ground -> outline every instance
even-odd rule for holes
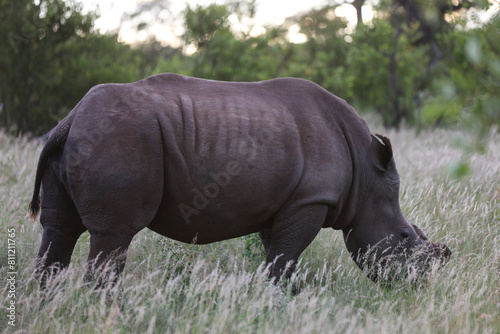
[[[294,280],[303,288],[297,296],[291,296],[290,287],[276,287],[267,283],[262,265],[262,250],[253,237],[236,239],[205,246],[186,245],[171,241],[149,231],[142,231],[132,242],[123,279],[113,293],[98,293],[83,285],[84,265],[88,250],[89,236],[85,233],[78,242],[70,268],[62,277],[63,283],[51,282],[51,289],[42,292],[32,275],[33,264],[41,239],[41,226],[29,219],[27,208],[32,192],[34,172],[41,147],[39,142],[25,138],[13,138],[0,131],[0,265],[1,289],[0,329],[6,333],[89,333],[93,332],[112,333],[136,332],[149,333],[175,332],[218,333],[313,333],[500,333],[500,132],[487,136],[486,153],[467,153],[455,143],[470,135],[463,132],[439,129],[417,133],[412,130],[384,131],[372,126],[372,130],[388,134],[393,143],[395,156],[402,183],[400,198],[403,212],[409,221],[423,228],[431,241],[448,243],[454,254],[445,268],[432,274],[424,286],[417,287],[402,284],[391,290],[384,289],[369,281],[348,257],[340,232],[324,229],[301,257],[301,262]],[[458,179],[451,177],[450,171],[461,158],[469,162],[470,173]]]

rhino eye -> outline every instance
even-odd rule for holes
[[[400,236],[402,239],[406,239],[409,238],[409,234],[406,232],[402,232],[401,231]]]

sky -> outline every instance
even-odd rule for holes
[[[306,11],[316,7],[321,7],[334,1],[330,0],[290,0],[286,1],[280,0],[258,0],[255,22],[256,26],[268,24],[277,25],[283,23],[286,18],[298,13],[302,11]],[[100,17],[96,22],[96,28],[103,32],[116,30],[120,25],[120,19],[124,13],[133,13],[136,7],[138,0],[78,0],[84,4],[84,10],[94,10],[99,7]],[[185,9],[188,3],[191,7],[198,5],[206,6],[214,2],[222,4],[226,2],[225,0],[170,0],[172,12],[178,14]],[[159,39],[165,41],[170,44],[175,44],[175,38],[182,34],[182,30],[180,27],[175,31],[158,26],[152,28]],[[122,41],[131,43],[137,39],[142,39],[132,26],[123,26],[119,36]],[[347,5],[344,8],[344,15],[341,10],[336,14],[340,16],[347,16],[355,19],[355,14],[354,7]],[[291,39],[295,38],[297,42],[300,42],[300,36],[293,36],[293,30]],[[147,34],[145,31],[142,37]]]
[[[258,4],[256,17],[259,23],[267,23],[278,24],[283,22],[285,18],[293,15],[298,12],[307,10],[315,7],[319,7],[328,3],[328,0],[306,0],[308,1],[290,0],[286,1],[280,0],[261,0],[256,3]],[[99,3],[101,17],[97,23],[100,28],[106,30],[116,28],[119,24],[121,15],[126,12],[132,12],[135,8],[137,0],[78,0],[83,3],[86,10],[95,9]],[[187,4],[194,6],[198,4],[205,6],[215,2],[222,4],[227,1],[221,0],[171,0],[172,11],[179,13],[185,8]]]
[[[334,4],[336,0],[257,0],[257,11],[254,23],[257,34],[262,33],[262,25],[280,25],[285,19],[298,13],[307,11],[313,8],[319,8],[329,3]],[[83,3],[85,11],[95,10],[99,7],[100,17],[96,22],[96,28],[102,32],[116,31],[120,25],[123,14],[135,12],[137,3],[142,0],[76,0]],[[182,21],[177,20],[176,24],[165,25],[155,24],[151,26],[149,31],[138,32],[131,22],[122,25],[119,36],[120,41],[131,43],[147,39],[148,33],[152,33],[165,45],[169,44],[175,47],[179,47],[181,43],[180,37],[183,33],[182,26]],[[188,3],[191,7],[198,5],[206,6],[214,2],[224,4],[228,0],[169,0],[171,10],[176,18],[180,18],[182,12]],[[348,4],[344,4],[335,10],[335,14],[340,17],[345,16],[351,27],[355,26],[357,21],[356,12],[353,6]],[[291,26],[289,33],[290,42],[300,43],[304,41],[305,36],[299,33],[297,27]],[[377,3],[379,0],[367,0],[368,5],[363,6],[363,17],[369,20],[374,16],[370,3]],[[484,18],[483,22],[500,9],[500,1],[489,0],[494,5],[490,8],[488,16],[481,12],[480,16]],[[172,20],[170,15],[167,20]],[[234,26],[237,22],[231,22]]]

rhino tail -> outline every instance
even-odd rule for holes
[[[66,141],[71,125],[73,117],[71,113],[51,131],[48,140],[45,144],[40,154],[36,172],[34,188],[32,199],[29,205],[29,212],[32,219],[36,221],[40,208],[41,203],[40,192],[42,178],[48,165],[47,163],[50,156],[62,149]]]

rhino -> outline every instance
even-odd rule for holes
[[[429,242],[421,229],[407,222],[400,209],[399,200],[400,181],[394,160],[391,142],[387,137],[371,133],[366,123],[350,105],[313,82],[296,78],[281,78],[258,82],[223,82],[170,74],[159,74],[134,83],[118,84],[103,84],[93,87],[67,116],[52,130],[39,158],[30,210],[31,216],[35,221],[41,206],[40,222],[43,228],[42,242],[37,256],[38,274],[45,277],[69,264],[75,244],[84,230],[90,233],[89,271],[105,264],[112,266],[118,276],[124,268],[127,250],[134,236],[145,227],[183,243],[206,244],[259,232],[265,250],[270,278],[277,280],[291,275],[300,255],[322,228],[342,230],[346,247],[357,265],[376,281],[381,279],[380,270],[392,263],[403,263],[414,250],[420,249],[419,261],[427,271],[432,261],[443,265],[452,253],[447,245]]]

